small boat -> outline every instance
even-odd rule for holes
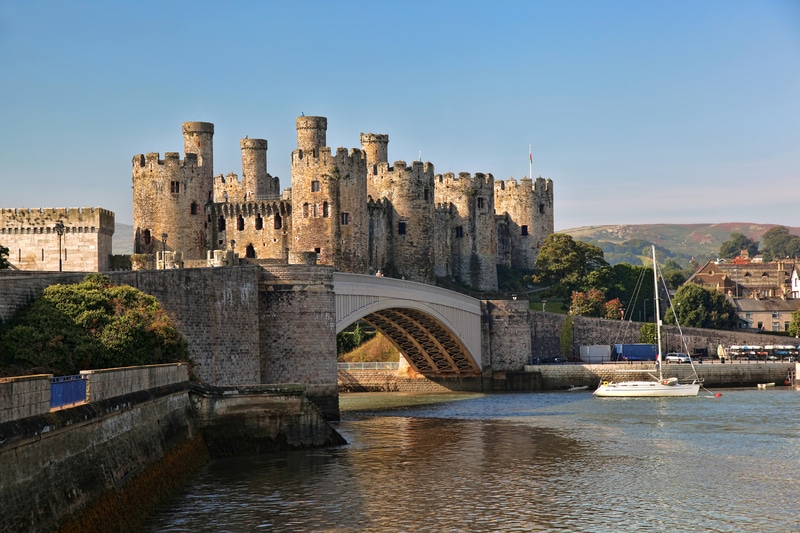
[[[662,374],[662,366],[661,361],[662,357],[661,324],[658,295],[658,285],[659,279],[655,253],[655,245],[652,246],[655,295],[654,299],[655,307],[655,320],[658,344],[658,352],[656,358],[657,376],[645,370],[651,380],[639,380],[615,382],[611,381],[603,381],[593,393],[597,397],[671,397],[698,396],[700,384],[697,379],[691,384],[680,384],[677,378],[664,378]]]
[[[765,389],[769,387],[774,387],[775,385],[774,381],[769,383],[763,383],[757,384],[758,389]]]
[[[580,391],[587,390],[588,388],[588,386],[574,386],[574,385],[567,389],[568,392]]]

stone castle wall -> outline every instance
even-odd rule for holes
[[[59,250],[61,255],[61,271],[93,272],[109,270],[112,251],[112,238],[115,228],[115,217],[113,212],[97,207],[78,208],[0,209],[0,244],[9,249],[8,259],[13,268],[22,270],[59,272]],[[60,239],[55,226],[59,221],[65,227]]]

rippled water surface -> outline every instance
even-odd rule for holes
[[[780,388],[772,390],[725,390],[721,398],[597,399],[587,392],[432,396],[393,394],[341,395],[342,419],[337,428],[350,444],[336,448],[212,462],[191,481],[181,496],[167,503],[148,525],[148,531],[405,531],[758,532],[800,532],[800,391]]]

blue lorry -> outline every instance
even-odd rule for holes
[[[619,361],[655,361],[658,353],[658,348],[656,344],[645,344],[638,343],[634,344],[613,344],[612,360]]]

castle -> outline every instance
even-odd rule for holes
[[[388,134],[361,133],[361,148],[332,150],[326,146],[327,118],[304,115],[296,119],[297,147],[291,154],[291,188],[281,192],[279,179],[267,173],[267,139],[241,139],[242,175],[213,175],[213,123],[191,122],[183,123],[184,160],[176,152],[139,154],[133,158],[134,254],[176,254],[185,266],[204,266],[221,257],[241,256],[243,261],[289,261],[291,257],[316,256],[316,262],[345,272],[385,275],[431,284],[443,276],[482,291],[497,290],[497,264],[531,270],[544,239],[553,232],[553,182],[544,178],[496,181],[491,174],[435,174],[433,164],[421,161],[388,163]]]

